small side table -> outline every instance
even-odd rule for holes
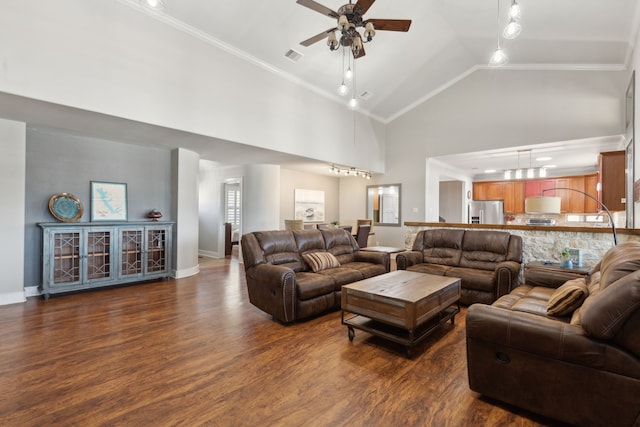
[[[391,247],[385,246],[366,246],[368,247],[360,248],[361,251],[380,252],[384,252],[389,254],[393,254],[401,252],[403,252],[406,250],[403,248]]]
[[[525,269],[542,269],[560,273],[570,273],[584,275],[589,275],[592,268],[591,266],[585,266],[579,267],[575,266],[570,268],[561,267],[561,263],[539,262],[530,262],[525,265]]]
[[[526,284],[556,288],[568,280],[588,277],[592,268],[591,266],[587,266],[568,268],[561,267],[559,263],[534,262],[530,262],[525,265],[524,272],[524,279]]]

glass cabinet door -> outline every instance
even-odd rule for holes
[[[139,228],[134,229],[122,229],[120,235],[120,275],[124,277],[142,275],[143,273],[143,229]]]
[[[82,278],[81,273],[81,255],[80,251],[82,234],[80,230],[75,231],[57,232],[53,233],[50,243],[52,247],[50,248],[52,260],[49,281],[52,285],[69,285],[81,282]]]
[[[106,230],[88,231],[86,235],[86,245],[87,249],[86,260],[86,280],[91,281],[111,280],[113,274],[112,257],[112,242],[113,230]]]
[[[159,273],[168,271],[166,255],[167,233],[167,228],[150,228],[147,229],[147,246],[146,273]]]

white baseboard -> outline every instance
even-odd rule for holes
[[[30,287],[25,287],[25,297],[32,297],[41,296],[42,294],[40,291],[39,286],[28,286]]]
[[[199,256],[211,258],[218,259],[224,258],[224,254],[223,256],[220,252],[216,252],[201,250],[199,250],[198,253]]]
[[[197,266],[188,269],[174,270],[172,274],[174,278],[178,279],[192,276],[198,274],[200,270],[199,269],[199,265],[195,265]]]
[[[20,303],[25,303],[26,299],[24,290],[19,292],[12,292],[0,294],[0,305],[4,305]]]

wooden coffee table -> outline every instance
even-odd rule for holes
[[[355,335],[354,329],[359,329],[403,345],[407,347],[407,356],[411,357],[413,347],[423,340],[439,326],[449,320],[454,324],[455,316],[460,310],[459,300],[460,296],[460,279],[401,270],[377,276],[343,286],[341,293],[342,323],[348,326],[348,337],[351,342]]]

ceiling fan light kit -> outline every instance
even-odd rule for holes
[[[297,0],[296,3],[336,20],[336,26],[299,43],[307,47],[327,37],[327,45],[332,52],[343,46],[343,55],[346,48],[350,49],[355,64],[355,59],[365,56],[363,44],[371,42],[376,34],[376,30],[408,32],[412,20],[384,19],[364,19],[363,16],[376,0],[357,0],[354,5],[351,0],[335,11],[313,0]],[[346,95],[344,80],[351,80],[353,73],[350,66],[345,72],[343,59],[343,67],[344,77],[339,89],[339,95]],[[353,109],[359,107],[356,97],[355,82],[352,89],[353,95],[347,106]],[[363,28],[362,36],[357,29]],[[340,33],[338,38],[336,31]]]

